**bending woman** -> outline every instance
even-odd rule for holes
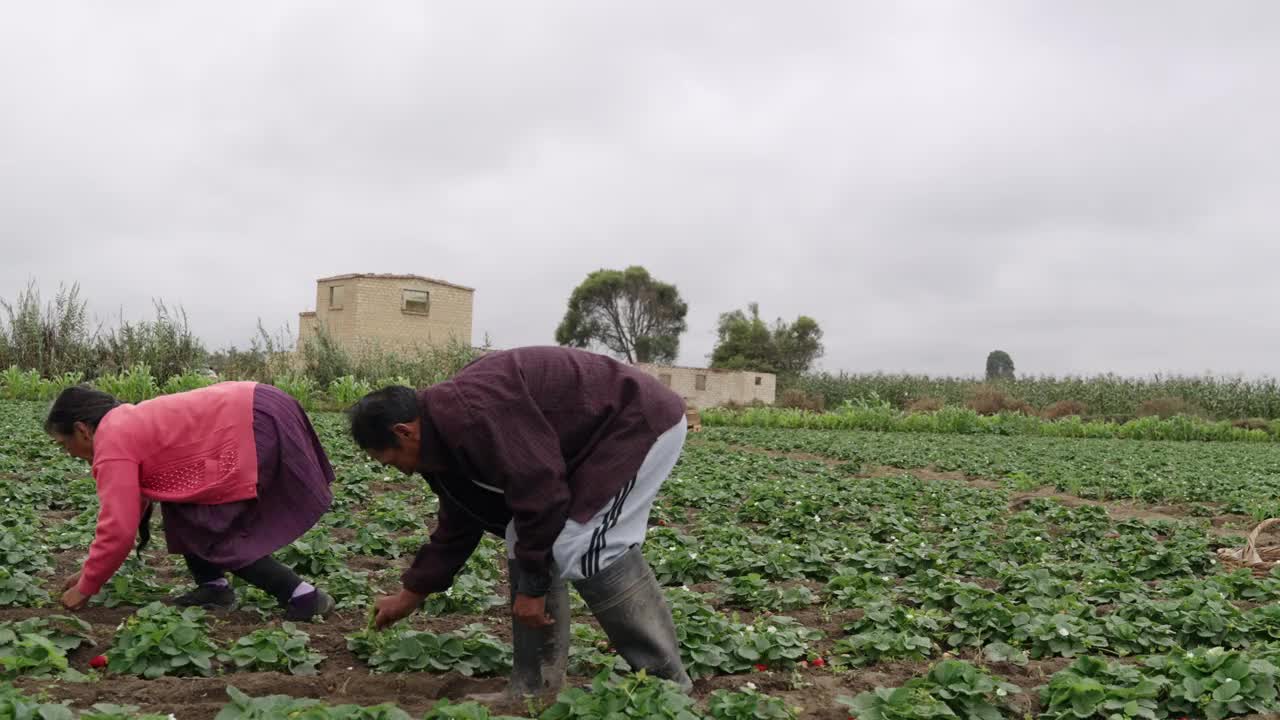
[[[176,600],[178,605],[232,610],[237,599],[224,574],[228,571],[277,598],[289,620],[307,620],[330,613],[335,601],[270,556],[311,529],[332,503],[333,470],[305,412],[293,398],[273,386],[251,382],[222,382],[206,388],[159,397],[136,405],[123,404],[109,394],[84,386],[67,388],[55,399],[44,428],[71,456],[90,461],[100,503],[96,533],[82,570],[66,581],[61,603],[72,611],[83,607],[126,561],[137,535],[139,552],[147,544],[152,503],[160,503],[168,551],[183,556],[197,587]]]

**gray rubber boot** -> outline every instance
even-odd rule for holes
[[[558,693],[565,681],[570,638],[570,615],[568,587],[564,580],[556,579],[546,596],[546,611],[555,623],[547,628],[531,628],[513,620],[512,628],[513,658],[513,668],[508,693],[517,698],[526,696]],[[515,583],[512,577],[512,602],[515,596]],[[512,573],[519,572],[512,562]],[[553,568],[553,574],[558,576],[558,571]]]
[[[586,580],[575,581],[575,586],[616,649],[634,670],[644,669],[648,674],[676,682],[687,694],[692,688],[692,682],[683,666],[672,615],[661,588],[637,544],[607,567]]]

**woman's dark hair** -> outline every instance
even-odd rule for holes
[[[359,446],[366,450],[380,450],[399,447],[399,440],[392,430],[393,425],[413,422],[419,418],[420,410],[417,393],[413,389],[403,386],[389,386],[366,395],[347,410],[352,437]]]
[[[121,404],[114,396],[84,385],[65,388],[58,396],[52,405],[45,421],[44,428],[46,432],[65,436],[73,434],[75,423],[82,422],[92,429],[96,430],[101,420],[108,412]]]
[[[54,402],[45,421],[44,427],[46,432],[66,436],[73,434],[75,423],[82,422],[92,429],[96,430],[102,419],[108,412],[121,404],[114,396],[85,385],[80,385],[67,388],[60,393]],[[155,503],[148,503],[142,514],[139,525],[136,552],[139,558],[151,540],[150,526]]]

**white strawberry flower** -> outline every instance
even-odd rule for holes
[[[1063,637],[1067,637],[1070,635],[1070,631],[1066,628],[1058,628],[1058,634]]]

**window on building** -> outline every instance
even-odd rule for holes
[[[329,309],[341,309],[343,305],[344,286],[339,285],[329,286],[329,292],[328,305]]]
[[[672,381],[672,375],[663,373],[659,375],[659,379],[662,384],[670,388]]]
[[[705,391],[707,388],[707,376],[704,374],[698,374],[695,378],[695,389],[699,391]]]
[[[426,291],[406,289],[402,291],[402,311],[406,313],[427,315],[429,310],[429,293]]]
[[[756,376],[754,382],[755,386],[760,386],[762,383],[762,377],[758,376]]]

